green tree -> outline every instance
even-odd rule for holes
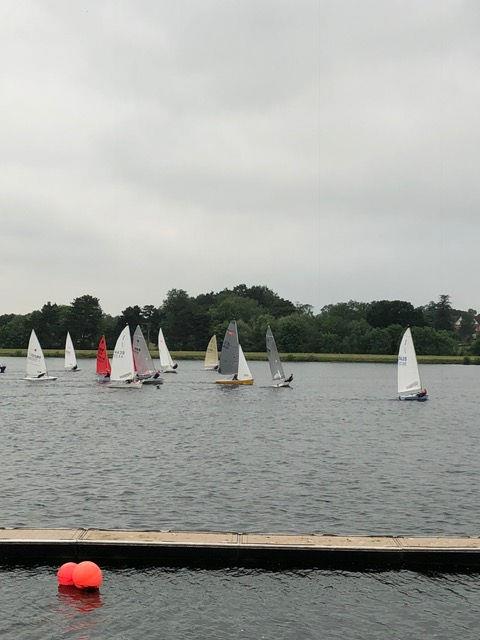
[[[75,338],[77,347],[81,349],[93,349],[97,347],[99,335],[101,335],[102,312],[98,298],[88,295],[84,295],[74,299],[71,306],[71,310],[69,320],[70,332]]]
[[[276,320],[276,339],[277,345],[280,351],[289,352],[310,352],[313,348],[313,337],[315,333],[315,328],[314,319],[308,316],[302,314],[294,313]]]
[[[379,328],[385,328],[393,324],[397,324],[405,327],[409,325],[423,325],[423,315],[421,309],[415,309],[410,302],[395,300],[393,301],[383,300],[371,302],[368,306],[366,314],[366,320],[372,327]]]
[[[424,308],[424,313],[427,324],[437,330],[453,331],[453,312],[450,301],[450,296],[445,294],[441,294],[437,303],[432,301]]]

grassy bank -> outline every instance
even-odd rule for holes
[[[397,355],[350,354],[299,353],[282,353],[281,357],[284,362],[328,362],[393,363],[397,361]],[[467,364],[480,365],[480,356],[418,356],[419,363],[424,364]],[[172,351],[172,358],[179,360],[203,360],[205,352],[193,351]],[[0,358],[5,356],[26,357],[26,349],[0,349]],[[245,355],[251,361],[263,361],[267,359],[266,353],[258,352],[250,352]],[[54,357],[63,358],[65,352],[61,349],[44,349],[45,357]],[[76,350],[77,358],[96,358],[96,350]],[[158,353],[152,349],[152,356],[157,357]],[[109,351],[110,357],[113,352]]]

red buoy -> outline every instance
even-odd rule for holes
[[[74,570],[77,566],[77,563],[73,562],[67,562],[60,567],[57,572],[57,576],[58,584],[64,586],[69,586],[73,585],[73,580],[72,575]]]
[[[88,561],[82,561],[74,569],[72,574],[73,584],[80,589],[98,589],[102,583],[103,579],[102,573],[99,567],[94,562]]]

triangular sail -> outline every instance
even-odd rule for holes
[[[102,336],[99,342],[97,351],[96,370],[97,375],[103,375],[110,374],[111,370],[110,362],[108,357],[105,336]]]
[[[238,380],[252,380],[253,378],[244,355],[241,345],[239,345],[239,351],[238,374]]]
[[[47,375],[47,370],[44,355],[36,334],[32,328],[28,346],[26,371],[27,377],[36,378]]]
[[[398,395],[410,395],[418,393],[422,388],[415,350],[410,328],[407,328],[402,338],[398,355]]]
[[[77,367],[77,361],[75,352],[72,340],[68,331],[67,334],[65,348],[65,369],[72,369]]]
[[[128,324],[121,333],[116,343],[112,361],[111,374],[111,381],[121,381],[134,379],[135,374],[132,345]]]
[[[174,368],[174,363],[172,359],[165,340],[162,329],[160,327],[158,337],[158,343],[159,355],[160,363],[162,368]]]
[[[272,377],[273,381],[283,381],[285,378],[283,367],[281,362],[276,344],[273,334],[269,326],[268,325],[266,335],[266,346],[269,364]]]
[[[135,330],[133,337],[133,354],[136,372],[140,376],[154,375],[156,371],[155,370],[154,364],[140,326],[138,325]]]
[[[239,362],[239,346],[237,325],[236,321],[231,321],[226,331],[221,350],[219,366],[219,373],[226,375],[236,374],[238,372]]]
[[[208,344],[205,356],[204,365],[205,368],[212,369],[218,366],[219,362],[218,357],[218,353],[217,340],[216,335],[213,335],[210,340]]]

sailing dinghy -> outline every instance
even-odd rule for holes
[[[426,401],[428,397],[426,390],[422,388],[415,350],[412,336],[410,328],[407,328],[403,335],[399,348],[397,369],[398,379],[398,396],[400,400],[419,401]]]
[[[280,359],[275,340],[270,327],[268,325],[266,335],[266,346],[269,364],[273,383],[272,386],[276,388],[289,387],[290,383],[293,379],[293,374],[286,380],[282,363]]]
[[[229,385],[253,385],[253,377],[247,363],[241,346],[238,340],[238,333],[236,321],[231,321],[227,329],[222,346],[219,366],[218,370],[220,374],[229,375],[233,374],[233,378],[216,380],[216,384]]]
[[[121,389],[140,389],[142,386],[142,381],[136,379],[135,366],[134,362],[132,344],[128,324],[123,330],[118,338],[116,343],[112,360],[110,380],[108,388]]]
[[[48,375],[47,369],[43,352],[34,330],[32,328],[28,346],[27,358],[26,375],[25,380],[32,382],[49,381],[56,380],[57,377]]]
[[[163,380],[160,376],[160,372],[156,370],[142,331],[138,324],[133,336],[133,354],[137,379],[142,380],[144,384],[162,384]]]
[[[213,335],[210,340],[208,344],[205,356],[204,365],[204,370],[218,370],[219,364],[218,353],[217,340],[216,335]]]
[[[75,351],[71,337],[68,331],[67,334],[65,348],[65,363],[64,367],[66,371],[79,371]]]
[[[98,382],[110,382],[111,367],[107,352],[107,348],[105,336],[102,335],[99,342],[97,350],[96,365],[96,371]]]
[[[172,359],[165,340],[162,329],[160,327],[158,337],[158,345],[160,362],[162,373],[177,373],[176,368],[177,370],[178,365]]]

